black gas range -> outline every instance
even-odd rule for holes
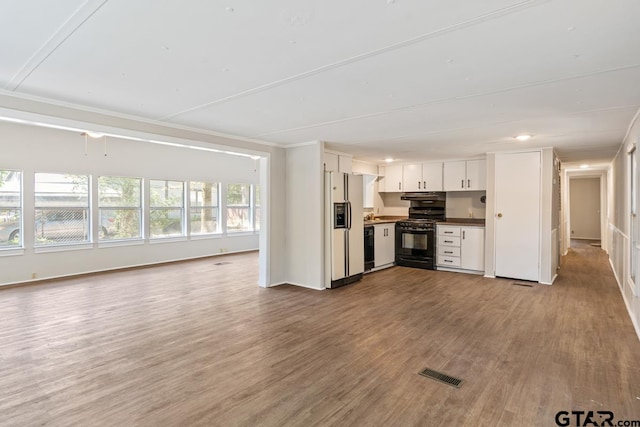
[[[400,198],[411,201],[408,220],[396,221],[396,240],[395,257],[396,265],[412,267],[435,270],[436,245],[435,232],[436,222],[446,220],[446,192],[430,192],[428,193],[406,193]]]

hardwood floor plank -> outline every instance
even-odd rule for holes
[[[342,288],[320,292],[286,285],[269,289],[257,288],[257,253],[241,254],[74,278],[0,290],[0,363],[0,425],[137,425],[306,426],[553,425],[558,410],[612,410],[618,419],[640,419],[640,345],[603,251],[578,243],[563,259],[559,278],[553,286],[514,287],[511,280],[398,267],[367,274],[361,282]],[[425,366],[465,379],[459,390],[417,375]]]

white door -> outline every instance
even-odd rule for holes
[[[541,156],[539,152],[521,153],[496,154],[495,161],[495,275],[504,277],[535,281],[539,281],[540,206]]]
[[[349,205],[349,224],[350,228],[348,232],[348,275],[351,276],[364,272],[364,239],[363,202],[363,175],[357,175],[347,174],[348,195]]]

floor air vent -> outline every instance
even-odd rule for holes
[[[518,286],[529,287],[533,287],[533,284],[522,282],[512,282],[511,285]]]
[[[448,375],[428,368],[426,368],[418,373],[425,377],[447,384],[459,389],[463,382],[463,380]]]
[[[231,264],[231,262],[218,262],[216,263],[213,264],[217,266],[221,265],[224,265]]]

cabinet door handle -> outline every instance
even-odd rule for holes
[[[468,179],[467,188],[470,188],[471,187],[470,180],[471,179]]]
[[[447,262],[451,263],[454,261],[445,259],[444,261]]]
[[[401,190],[401,183],[400,181],[398,186],[399,190]]]
[[[418,189],[420,189],[421,183],[422,182],[418,181]]]
[[[450,231],[444,231],[445,234],[451,234],[454,232]]]
[[[443,242],[448,243],[453,243],[453,241],[450,241],[446,240]]]
[[[464,188],[464,179],[462,179],[461,182],[461,188]]]
[[[462,238],[465,239],[465,230],[463,230],[462,233]]]
[[[451,251],[445,251],[446,254],[453,254],[453,252]]]
[[[426,181],[423,181],[423,189],[427,190],[426,189]]]

